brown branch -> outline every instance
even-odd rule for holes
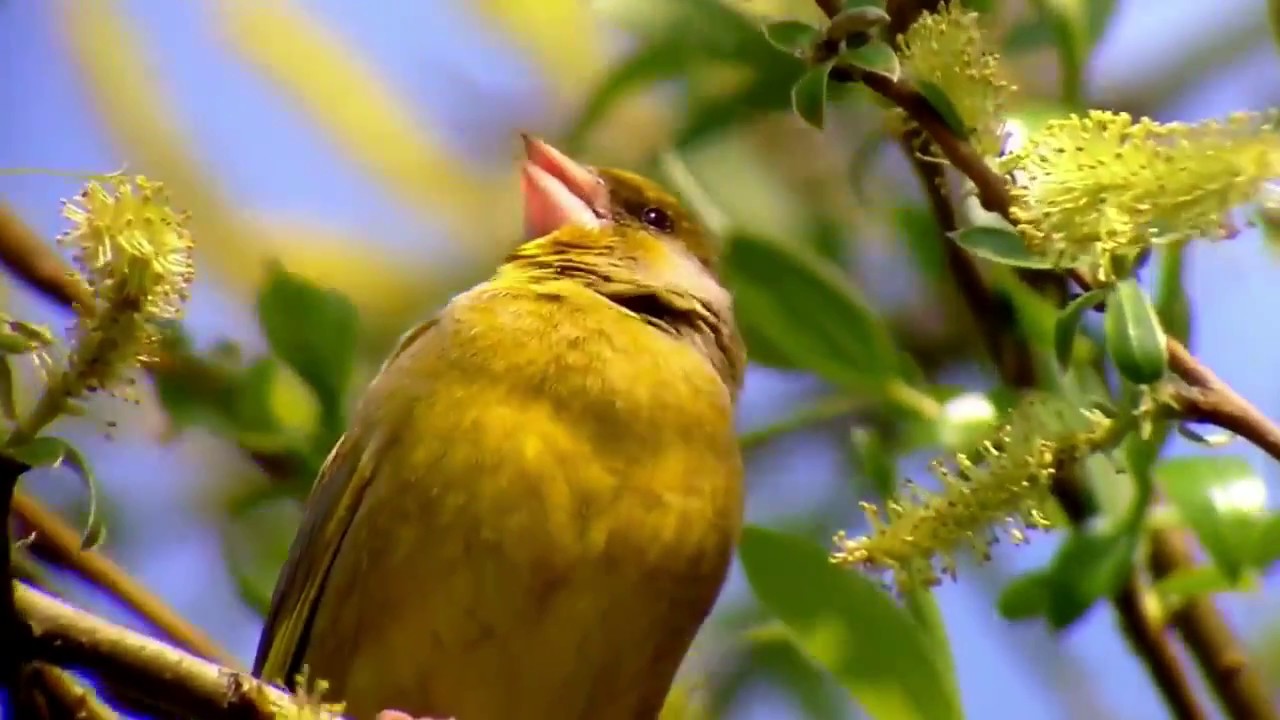
[[[232,656],[143,587],[121,567],[97,551],[80,549],[80,535],[64,521],[33,498],[18,492],[13,501],[12,513],[34,534],[30,550],[43,559],[66,568],[102,589],[119,600],[176,644],[195,654],[229,667],[239,665]]]
[[[299,701],[289,693],[239,672],[209,662],[159,641],[67,605],[56,598],[20,583],[14,583],[16,604],[20,616],[31,626],[33,633],[33,650],[40,659],[63,666],[86,668],[117,692],[128,693],[130,699],[142,706],[192,720],[224,720],[228,718],[251,720],[274,720],[280,713],[295,712]]]
[[[10,273],[47,297],[67,307],[92,307],[92,297],[87,286],[49,245],[25,224],[11,209],[0,204],[0,264],[7,268]]]
[[[30,663],[24,670],[18,700],[24,717],[29,717],[33,720],[63,720],[70,717],[79,720],[118,720],[118,714],[104,703],[92,692],[78,682],[66,671],[43,662]]]

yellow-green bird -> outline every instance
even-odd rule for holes
[[[734,324],[730,296],[716,278],[716,245],[701,224],[655,183],[629,172],[581,165],[542,140],[526,137],[522,175],[526,238],[490,279],[455,297],[437,316],[406,334],[365,392],[350,426],[322,468],[273,598],[254,663],[257,675],[290,684],[298,671],[330,683],[327,696],[346,701],[349,716],[364,720],[389,707],[415,715],[462,720],[651,720],[659,714],[674,675],[723,585],[743,518],[742,464],[732,418],[745,367],[745,349]]]

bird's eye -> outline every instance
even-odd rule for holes
[[[640,214],[640,218],[643,223],[661,232],[671,232],[674,228],[674,223],[669,213],[658,207],[651,206],[644,209]]]

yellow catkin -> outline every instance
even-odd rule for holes
[[[955,578],[957,555],[968,550],[982,560],[989,558],[990,548],[1002,535],[1016,544],[1027,541],[1027,531],[1050,528],[1051,486],[1055,474],[1062,465],[1087,455],[1104,435],[1109,422],[1102,414],[1066,409],[1033,396],[1024,401],[1007,424],[1001,425],[971,453],[956,454],[949,466],[936,460],[931,469],[942,487],[931,493],[908,481],[900,493],[880,507],[872,503],[861,503],[871,532],[854,538],[841,531],[836,537],[832,561],[890,577],[899,591],[936,585],[945,577]]]
[[[1105,280],[1111,256],[1134,255],[1154,243],[1180,242],[1197,237],[1220,238],[1228,233],[1230,211],[1253,200],[1264,183],[1280,174],[1280,143],[1276,113],[1237,113],[1224,119],[1195,123],[1159,123],[1147,118],[1135,119],[1124,113],[1092,111],[1083,116],[1075,115],[1052,121],[1000,160],[1001,169],[1013,178],[1014,219],[1029,248],[1066,266],[1093,265]]]
[[[1008,98],[1015,88],[1001,77],[998,55],[985,48],[980,16],[975,12],[965,9],[959,1],[948,2],[938,13],[925,13],[899,39],[899,54],[905,77],[918,85],[925,82],[933,84],[945,93],[968,130],[970,141],[984,156],[993,157],[999,153],[1002,143],[1002,125]]]

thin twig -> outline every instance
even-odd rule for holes
[[[0,264],[6,267],[10,273],[47,297],[69,308],[92,308],[92,298],[88,286],[76,275],[59,254],[55,252],[10,209],[0,203]]]
[[[28,665],[23,672],[21,693],[24,697],[19,700],[27,704],[22,708],[33,716],[30,720],[119,720],[119,715],[92,692],[66,671],[43,662],[36,662]]]
[[[15,598],[19,615],[33,628],[33,651],[43,660],[66,666],[87,668],[117,691],[128,691],[132,698],[148,706],[194,720],[237,718],[272,720],[281,712],[298,706],[294,696],[242,673],[206,661],[174,647],[72,607],[54,597],[20,583],[15,583]]]
[[[44,559],[67,568],[115,597],[180,647],[200,656],[228,667],[238,667],[236,660],[201,631],[193,626],[137,582],[129,573],[105,556],[95,550],[80,550],[80,535],[57,515],[46,508],[35,499],[18,492],[13,501],[13,513],[34,535],[31,546],[32,551]]]

